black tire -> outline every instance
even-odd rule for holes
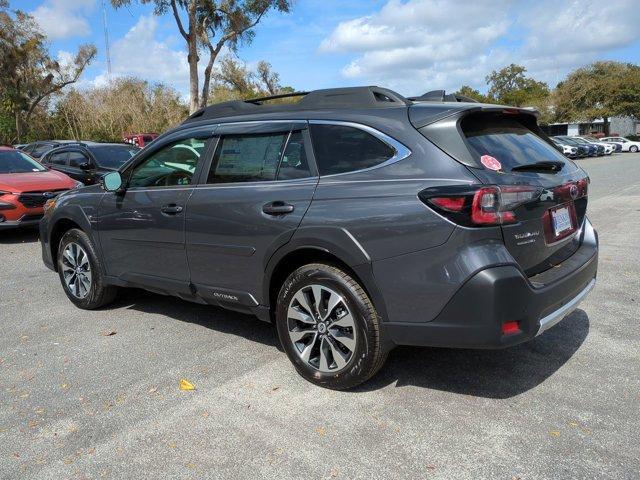
[[[340,269],[330,265],[317,263],[300,267],[289,276],[280,289],[276,307],[276,322],[279,338],[283,348],[299,374],[310,382],[322,387],[337,390],[349,389],[371,378],[383,365],[389,352],[383,348],[380,336],[380,319],[370,299],[360,284],[349,275]],[[323,372],[303,360],[289,333],[288,309],[295,295],[302,289],[311,285],[318,285],[330,289],[342,297],[353,320],[355,335],[355,346],[346,365],[334,372]]]
[[[99,308],[110,303],[115,299],[117,292],[117,287],[106,285],[104,281],[103,266],[100,259],[96,253],[94,246],[89,236],[83,231],[79,229],[71,229],[64,234],[60,241],[57,256],[57,264],[59,276],[63,289],[68,298],[78,307],[82,309],[91,310]],[[75,295],[67,284],[64,276],[65,264],[63,258],[65,249],[72,243],[79,245],[87,255],[91,273],[90,287],[82,299]]]
[[[639,149],[638,148],[638,147],[634,145],[632,146],[631,146],[629,151],[633,153],[637,153]]]

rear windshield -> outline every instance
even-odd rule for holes
[[[124,145],[120,146],[103,146],[90,148],[100,166],[108,168],[117,169],[120,167],[137,153],[140,149],[131,145]]]
[[[10,151],[0,151],[0,174],[15,173],[40,172],[47,170],[43,166],[22,152],[8,150]]]
[[[508,171],[518,166],[547,161],[557,161],[566,162],[566,158],[551,145],[522,124],[516,119],[502,116],[488,115],[471,115],[462,120],[461,125],[462,130],[474,154],[477,154],[477,159],[484,155],[492,156],[500,162],[503,170]]]

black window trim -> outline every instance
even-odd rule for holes
[[[69,149],[66,147],[53,147],[55,148],[44,153],[40,158],[41,163],[44,163],[48,165],[58,166],[69,167]],[[65,163],[62,164],[58,163],[52,163],[51,160],[52,157],[58,154],[66,154]]]
[[[67,151],[69,155],[67,157],[67,166],[71,168],[79,169],[79,167],[73,166],[70,163],[70,154],[74,152],[77,153],[81,153],[91,165],[91,169],[95,169],[99,166],[97,162],[93,156],[88,149],[85,149],[77,147],[70,147]]]
[[[326,175],[319,175],[323,178],[330,178],[345,175],[350,175],[356,173],[366,172],[385,167],[405,159],[411,155],[411,150],[403,144],[386,134],[368,125],[347,121],[321,120],[309,120],[309,124],[322,125],[333,125],[350,127],[361,130],[371,135],[384,143],[394,151],[394,155],[385,161],[370,167],[344,172]]]

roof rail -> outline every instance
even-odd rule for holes
[[[184,123],[195,121],[242,115],[293,110],[305,110],[327,108],[379,108],[411,105],[410,101],[398,93],[391,90],[374,86],[352,87],[325,89],[308,92],[297,92],[245,100],[239,100],[223,102],[206,107],[197,111],[187,118]],[[263,102],[276,99],[294,97],[304,97],[295,104],[286,104],[264,105]]]
[[[479,103],[472,98],[461,95],[455,94],[446,94],[445,90],[434,90],[424,93],[423,95],[416,97],[409,97],[409,100],[413,101],[422,102],[426,101],[443,102],[466,102]]]
[[[299,92],[295,92],[283,94],[280,94],[269,96],[245,100],[245,102],[259,105],[263,103],[261,102],[268,101],[278,99],[295,97],[308,95],[307,94],[310,92],[303,91]]]

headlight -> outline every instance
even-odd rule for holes
[[[76,183],[74,187],[72,188],[75,189],[80,188],[85,186],[86,185],[82,182],[78,181],[76,181]]]

